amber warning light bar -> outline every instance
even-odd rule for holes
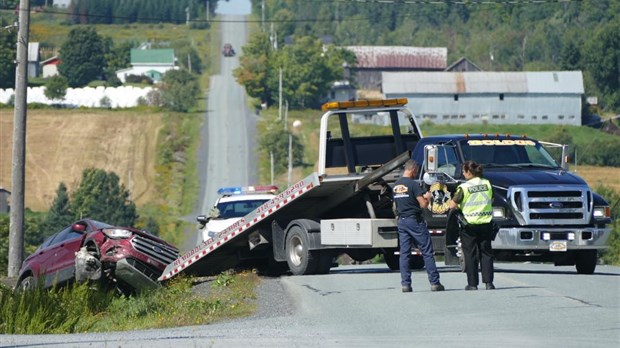
[[[322,105],[322,111],[336,110],[353,108],[374,107],[401,106],[402,106],[408,103],[408,98],[396,98],[394,99],[363,100],[334,102],[328,102]]]

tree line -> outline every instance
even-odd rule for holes
[[[604,0],[520,2],[491,1],[485,2],[415,2],[395,1],[391,2],[369,1],[295,1],[265,0],[265,16],[268,20],[261,28],[277,39],[280,47],[287,38],[310,36],[317,38],[329,37],[335,46],[360,45],[411,46],[424,47],[448,47],[449,63],[466,56],[485,71],[583,70],[586,95],[598,95],[599,103],[607,110],[618,110],[620,103],[620,0]],[[252,0],[255,13],[261,13],[262,0]]]
[[[202,0],[79,0],[72,0],[66,11],[68,15],[66,22],[70,24],[116,24],[139,23],[184,23],[187,18],[186,8],[191,14],[190,19],[206,27],[206,7],[208,3],[209,13],[213,13],[219,0],[211,0],[206,2]],[[51,12],[57,12],[61,9],[51,8],[51,0],[30,0],[31,8]],[[20,0],[3,0],[0,4],[0,9],[17,9]]]

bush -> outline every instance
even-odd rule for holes
[[[149,77],[144,75],[135,75],[131,74],[126,76],[126,83],[146,84],[151,85],[153,84],[153,80]]]
[[[112,106],[110,98],[106,96],[105,96],[101,98],[99,102],[101,108],[105,108],[110,109]]]

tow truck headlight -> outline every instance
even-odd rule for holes
[[[493,218],[502,219],[506,218],[505,213],[505,211],[503,207],[493,207]]]
[[[611,216],[611,211],[609,206],[595,206],[593,212],[593,214],[594,218],[601,219],[610,218]]]
[[[132,232],[128,230],[122,229],[117,229],[105,228],[107,229],[103,229],[103,233],[108,237],[114,239],[119,239],[128,238],[132,236]]]

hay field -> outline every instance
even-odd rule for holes
[[[115,172],[124,186],[130,190],[132,199],[138,206],[150,199],[154,195],[155,161],[157,138],[162,124],[161,115],[155,115],[123,111],[85,110],[29,110],[27,118],[26,141],[25,206],[35,211],[46,211],[55,197],[59,183],[64,181],[70,193],[76,189],[81,179],[82,170],[93,167]],[[11,187],[13,122],[15,112],[11,109],[0,109],[0,185],[10,191]]]
[[[620,168],[616,167],[602,167],[583,165],[577,165],[579,166],[572,165],[569,170],[585,179],[591,188],[596,190],[597,186],[601,185],[609,187],[620,193]]]

